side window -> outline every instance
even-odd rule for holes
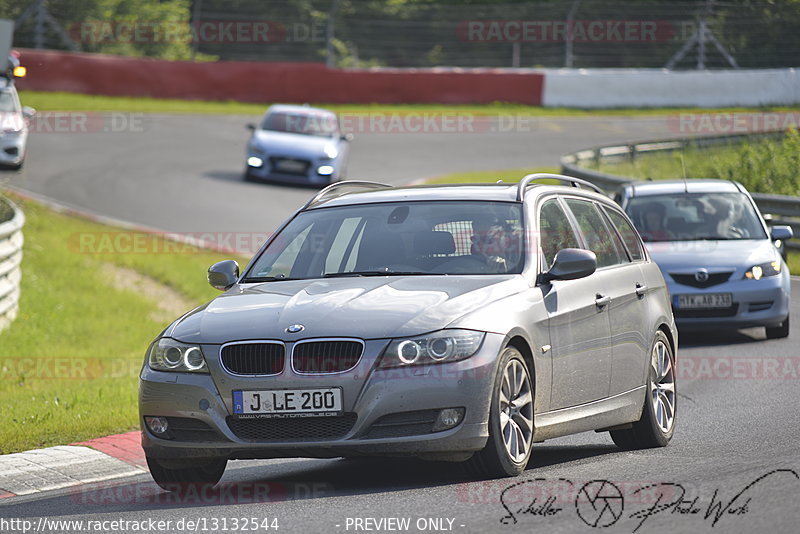
[[[565,200],[576,219],[589,249],[597,255],[597,268],[628,262],[627,256],[621,248],[618,236],[609,230],[595,204],[589,201],[573,199]]]
[[[641,261],[645,259],[644,252],[640,241],[634,229],[624,216],[616,210],[608,208],[604,208],[605,212],[618,231],[631,257],[632,261]]]
[[[557,200],[553,199],[545,201],[540,210],[539,227],[541,248],[545,264],[542,268],[546,269],[550,267],[557,252],[562,249],[567,248],[580,248],[580,245],[572,227],[566,215]]]

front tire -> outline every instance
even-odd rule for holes
[[[184,462],[174,463],[149,457],[145,457],[152,477],[162,489],[173,492],[180,493],[190,488],[200,489],[213,487],[221,478],[227,465],[227,459],[196,460],[189,463]]]
[[[611,438],[617,446],[625,450],[641,449],[667,446],[673,435],[674,431],[676,411],[675,359],[671,346],[664,332],[658,331],[652,346],[648,376],[646,396],[641,419],[633,423],[630,429],[610,431]]]
[[[484,449],[474,454],[469,463],[471,470],[480,477],[489,478],[507,477],[519,475],[525,470],[531,455],[533,441],[534,421],[534,388],[528,367],[520,351],[513,347],[506,347],[500,355],[499,371],[495,379],[492,395],[489,417],[489,438]]]
[[[789,336],[790,330],[789,316],[787,315],[786,319],[779,326],[775,327],[766,327],[765,331],[767,339],[774,339],[785,338]]]

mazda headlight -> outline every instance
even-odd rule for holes
[[[779,260],[753,266],[745,273],[744,278],[746,279],[759,280],[764,277],[775,276],[781,273],[782,266]]]
[[[185,372],[208,373],[208,369],[200,347],[196,345],[182,343],[169,338],[161,338],[151,345],[148,355],[148,364],[151,369],[160,371],[175,372]]]
[[[382,356],[379,367],[384,368],[454,362],[468,358],[478,351],[486,333],[471,330],[449,329],[435,332],[417,337],[392,340]]]

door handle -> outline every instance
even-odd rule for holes
[[[605,296],[600,294],[596,294],[596,296],[595,303],[598,308],[602,308],[611,302],[611,297],[609,296]]]
[[[642,298],[646,293],[648,289],[647,286],[644,286],[637,282],[636,286],[636,290],[635,290],[637,297]]]

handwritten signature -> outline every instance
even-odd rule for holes
[[[727,500],[721,497],[718,487],[707,501],[699,495],[689,498],[687,488],[680,483],[664,482],[640,485],[628,493],[628,507],[633,503],[634,510],[625,513],[625,495],[618,485],[608,480],[593,480],[580,485],[563,478],[549,480],[544,478],[528,479],[508,486],[500,492],[500,502],[506,513],[500,520],[503,525],[515,525],[525,517],[550,517],[563,513],[568,506],[574,508],[579,518],[588,526],[598,528],[608,527],[625,518],[637,521],[632,533],[637,533],[649,518],[665,513],[701,518],[715,526],[725,517],[744,516],[755,508],[753,488],[765,485],[769,480],[784,476],[789,476],[800,482],[800,473],[791,469],[775,469],[758,477],[746,485],[731,498]],[[568,496],[548,494],[543,486],[546,482],[551,490],[554,482]],[[519,499],[520,495],[534,495],[529,499]]]

